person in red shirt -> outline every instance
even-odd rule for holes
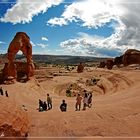
[[[80,111],[81,107],[82,96],[81,98],[80,94],[78,94],[76,100],[76,110],[74,111]]]

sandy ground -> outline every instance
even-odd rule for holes
[[[3,89],[8,91],[9,95],[9,99],[16,103],[21,109],[24,104],[27,109],[26,113],[28,114],[30,130],[29,131],[29,140],[34,138],[38,139],[43,138],[54,138],[52,139],[61,138],[70,138],[68,139],[74,138],[77,140],[95,138],[99,138],[110,137],[110,139],[118,138],[121,139],[121,137],[127,139],[129,138],[134,139],[140,137],[140,70],[133,70],[127,69],[117,70],[119,69],[109,71],[105,69],[94,69],[88,72],[87,70],[82,73],[78,73],[74,72],[63,74],[60,76],[56,76],[53,78],[43,79],[41,83],[33,79],[26,83],[21,83],[17,82],[16,84],[8,85],[1,85]],[[87,86],[85,87],[93,91],[93,104],[92,108],[87,108],[86,111],[75,111],[75,107],[76,97],[66,97],[65,94],[66,88],[68,84],[75,82],[82,78],[83,81],[93,77],[100,77],[99,83],[103,88],[98,87],[100,86]],[[51,95],[53,100],[53,109],[48,111],[42,112],[38,112],[38,99],[46,101],[46,94],[48,93]],[[61,112],[59,108],[62,99],[65,99],[68,105],[68,109],[67,112]],[[5,97],[0,97],[1,100]],[[3,109],[0,107],[1,111]]]

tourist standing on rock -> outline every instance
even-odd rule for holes
[[[62,112],[66,112],[67,108],[67,103],[65,103],[65,100],[62,100],[62,104],[60,105],[60,109]]]
[[[83,110],[86,110],[86,106],[88,106],[88,96],[86,92],[83,99]]]
[[[52,99],[49,95],[48,93],[47,95],[47,99],[48,109],[52,109]]]
[[[3,95],[3,90],[1,86],[0,90],[0,94]]]
[[[76,100],[76,110],[74,111],[80,111],[81,107],[82,96],[81,98],[80,94],[78,94]]]
[[[92,104],[92,93],[90,92],[88,96],[88,107],[91,108]]]
[[[7,89],[5,92],[6,97],[10,97],[8,95]]]

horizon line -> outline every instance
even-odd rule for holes
[[[69,55],[65,54],[67,55],[61,54],[32,54],[32,56],[35,55],[44,55],[57,56],[66,56],[79,57],[89,57],[102,58],[114,58],[116,56],[112,57],[114,56],[110,57],[112,56],[105,56],[107,57],[103,56],[90,56],[86,55],[88,56],[84,55]],[[1,53],[0,55],[6,55],[8,53]],[[21,55],[22,56],[23,55],[24,57],[24,54],[15,54],[17,55]]]

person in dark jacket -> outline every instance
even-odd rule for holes
[[[88,107],[91,108],[92,104],[92,93],[89,93],[88,98]]]
[[[6,90],[5,93],[6,97],[9,97],[8,92]]]
[[[3,92],[2,86],[0,89],[0,94],[3,95],[4,95]]]
[[[39,112],[42,112],[43,110],[43,101],[39,99]]]
[[[62,104],[60,105],[60,109],[62,112],[66,112],[67,110],[67,103],[65,103],[65,100],[62,100]]]
[[[47,109],[47,105],[45,101],[44,100],[43,106],[43,110],[46,111]]]

